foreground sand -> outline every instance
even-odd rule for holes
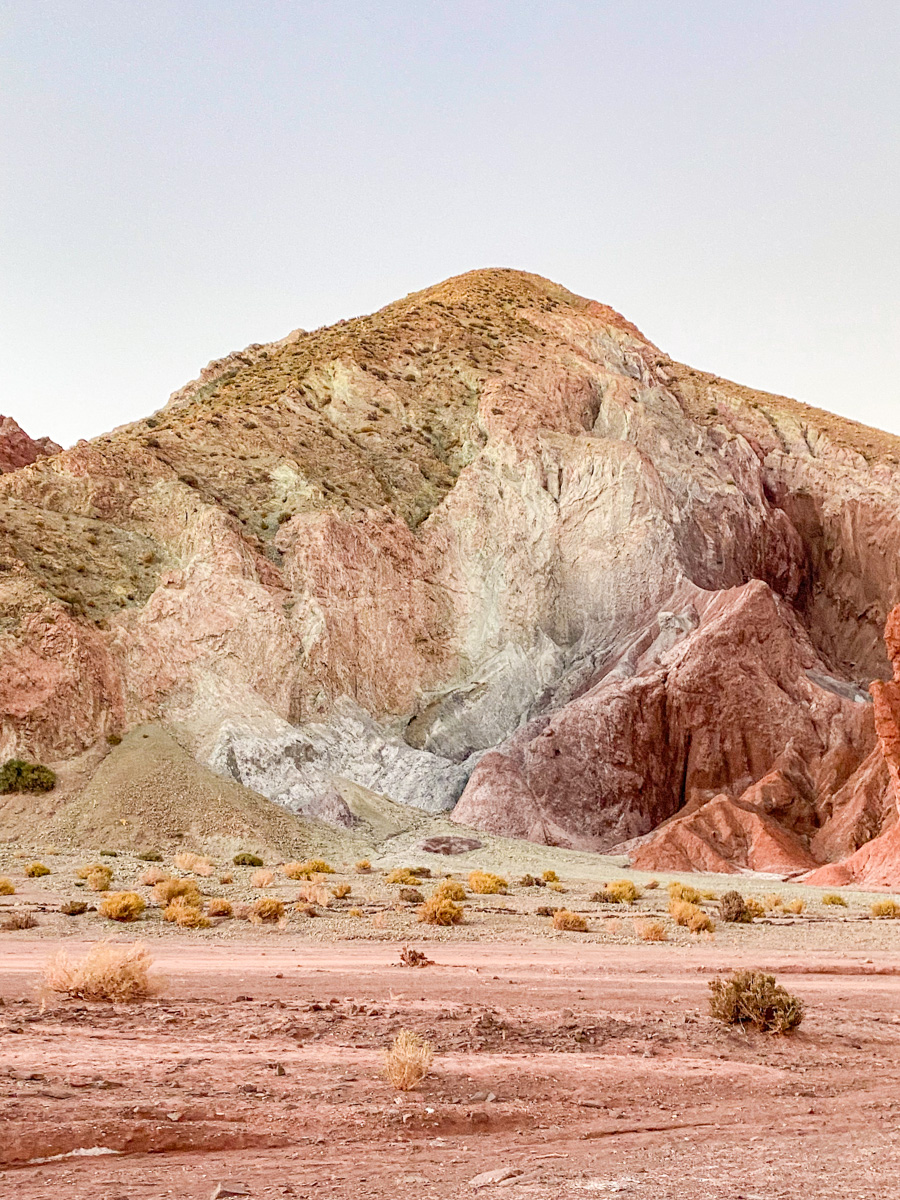
[[[252,1196],[344,1200],[507,1195],[518,1200],[561,1200],[616,1194],[649,1200],[820,1198],[881,1200],[895,1194],[900,1164],[900,953],[849,950],[808,956],[795,951],[666,945],[421,943],[436,964],[419,970],[400,967],[394,944],[310,944],[297,935],[247,929],[247,941],[217,946],[186,937],[150,943],[167,988],[158,999],[124,1007],[36,997],[35,989],[52,941],[6,940],[0,962],[0,1196],[26,1200],[64,1196],[77,1200],[206,1199],[222,1179],[241,1182]],[[794,1038],[776,1038],[724,1030],[706,1016],[707,981],[716,971],[741,964],[768,967],[808,1002],[808,1017]],[[425,1032],[437,1047],[433,1071],[415,1092],[399,1096],[383,1079],[382,1050],[401,1026]],[[522,1172],[504,1183],[474,1189],[472,1179],[495,1168]],[[95,1147],[121,1151],[116,1155],[31,1161]]]

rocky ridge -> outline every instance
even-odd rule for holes
[[[0,414],[0,475],[35,462],[38,458],[46,457],[59,452],[61,447],[47,437],[32,439],[25,433],[13,418]]]
[[[370,315],[219,359],[150,418],[8,473],[0,481],[0,652],[9,667],[0,681],[0,751],[61,761],[145,720],[168,723],[201,761],[299,812],[328,812],[334,781],[348,780],[400,800],[491,830],[572,847],[627,850],[636,863],[724,870],[827,871],[893,828],[898,763],[882,752],[896,634],[882,632],[900,593],[900,440],[787,399],[753,391],[675,363],[614,311],[527,273],[487,269],[449,280]]]

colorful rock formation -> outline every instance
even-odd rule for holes
[[[0,415],[0,475],[35,462],[38,458],[45,457],[59,452],[61,448],[48,438],[32,439],[25,433],[13,418]]]
[[[151,418],[8,473],[0,481],[0,657],[0,751],[62,760],[146,719],[175,723],[199,759],[301,812],[328,811],[332,780],[346,779],[404,801],[497,832],[595,849],[626,848],[636,861],[798,871],[851,856],[883,832],[894,811],[880,744],[896,697],[887,683],[870,704],[868,681],[891,675],[881,634],[900,593],[900,440],[784,398],[753,391],[675,363],[614,311],[531,274],[492,269],[459,276],[367,316],[218,359]]]

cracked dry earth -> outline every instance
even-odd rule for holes
[[[152,949],[167,984],[160,998],[129,1006],[34,998],[47,946],[21,941],[6,947],[0,970],[0,1190],[3,1199],[140,1200],[161,1197],[207,1200],[223,1180],[242,1184],[248,1197],[336,1200],[510,1196],[511,1200],[562,1200],[615,1194],[642,1200],[772,1200],[779,1197],[878,1200],[895,1195],[900,1161],[900,955],[818,955],[814,967],[791,954],[749,955],[698,947],[428,946],[436,964],[421,970],[401,967],[395,945],[198,946],[183,942]],[[719,1027],[706,1016],[707,983],[716,971],[741,965],[767,967],[807,1002],[807,1020],[790,1039],[742,1033]],[[414,1092],[397,1095],[383,1077],[383,1050],[401,1026],[425,1033],[435,1044],[434,1070]],[[77,1157],[73,1152],[95,1147],[118,1153]],[[485,1171],[499,1180],[472,1186]]]

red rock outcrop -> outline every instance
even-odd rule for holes
[[[0,475],[35,462],[38,458],[45,457],[59,452],[61,447],[46,437],[35,440],[29,437],[12,417],[0,415]]]

